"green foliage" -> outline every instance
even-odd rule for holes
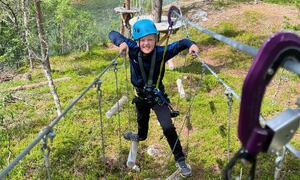
[[[51,0],[47,1],[44,1],[45,17],[45,21],[47,34],[50,46],[51,54],[63,54],[68,53],[72,51],[79,50],[86,50],[90,46],[94,44],[99,41],[97,33],[98,28],[96,27],[96,23],[94,19],[86,12],[76,9],[71,5],[69,0]]]
[[[230,6],[240,3],[245,3],[254,2],[254,0],[214,0],[212,4],[215,8],[221,8]],[[264,2],[269,3],[282,4],[295,5],[299,5],[299,0],[261,0]]]
[[[300,2],[297,0],[264,0],[262,1],[270,3],[283,4],[297,4]]]
[[[16,31],[12,28],[11,24],[9,24],[2,20],[1,22],[0,20],[0,35],[1,33],[0,40],[0,68],[7,67],[15,68],[19,66],[20,66],[23,61],[22,56],[24,52],[24,46],[23,42],[21,38]]]
[[[46,0],[41,3],[44,23],[44,27],[46,34],[50,55],[63,54],[75,51],[85,51],[101,40],[99,29],[94,18],[92,18],[90,14],[83,10],[79,10],[72,6],[70,0]],[[19,68],[24,65],[25,65],[26,61],[27,50],[24,44],[24,36],[22,32],[24,31],[23,23],[22,19],[23,19],[22,13],[14,3],[9,2],[10,7],[17,10],[15,11],[18,22],[18,29],[14,23],[9,23],[10,21],[9,17],[5,15],[1,16],[0,27],[0,68],[9,67]],[[29,1],[29,29],[30,33],[29,42],[30,49],[39,55],[40,47],[36,26],[34,1]]]
[[[255,26],[259,20],[263,18],[263,14],[257,11],[253,10],[249,10],[245,12],[244,12],[242,17],[244,20],[245,24],[253,26]]]
[[[239,3],[247,2],[251,2],[254,0],[214,0],[212,4],[215,8],[220,8],[225,7]]]

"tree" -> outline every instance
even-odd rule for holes
[[[28,7],[29,9],[29,4],[28,0],[22,0],[22,4],[23,18],[23,22],[25,38],[25,42],[28,55],[28,59],[30,64],[30,68],[32,69],[34,68],[33,65],[33,60],[32,49],[31,51],[29,40],[30,32],[28,22],[29,24],[29,14]]]
[[[162,0],[155,0],[154,2],[153,13],[152,13],[154,18],[154,22],[158,23],[161,22],[162,8]]]
[[[19,17],[18,13],[20,10],[19,11],[18,1],[17,3],[13,1],[7,0],[0,0],[0,10],[2,10],[1,16],[2,16],[0,23],[1,23],[1,27],[0,31],[2,36],[0,41],[1,43],[0,48],[1,48],[0,57],[0,61],[1,65],[2,63],[6,64],[10,66],[14,66],[14,65],[18,68],[20,67],[20,63],[22,58],[22,52],[23,46],[19,23]]]
[[[40,44],[41,58],[40,58],[45,75],[48,81],[48,85],[50,89],[50,93],[51,93],[54,99],[54,102],[56,106],[58,115],[62,114],[61,113],[61,107],[59,98],[57,94],[56,90],[52,77],[51,72],[51,68],[49,60],[48,47],[47,42],[45,37],[45,33],[43,24],[43,20],[41,6],[40,7],[41,0],[35,0],[36,18],[37,27],[39,38]]]
[[[19,25],[18,21],[17,14],[12,6],[14,6],[8,1],[0,0],[1,5],[2,3],[2,8],[6,10],[3,11],[9,19],[11,23],[15,29],[18,34],[19,30]]]

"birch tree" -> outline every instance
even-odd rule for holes
[[[31,70],[32,69],[34,68],[33,65],[33,58],[32,51],[30,47],[29,39],[30,33],[28,22],[29,22],[29,13],[28,8],[29,10],[29,4],[28,0],[22,0],[22,4],[23,18],[24,34],[25,38],[24,36],[26,47],[26,49],[28,54],[27,54]]]
[[[161,22],[162,8],[162,0],[155,0],[154,3],[153,11],[152,15],[153,13],[154,22],[157,23]]]
[[[49,60],[48,47],[45,36],[45,32],[44,30],[42,13],[41,6],[40,7],[41,0],[35,0],[34,5],[35,3],[36,17],[36,21],[38,34],[39,38],[40,46],[40,53],[41,57],[40,58],[43,70],[48,81],[48,85],[50,89],[50,93],[51,93],[54,99],[54,103],[55,103],[58,115],[62,114],[61,113],[61,107],[60,102],[52,77],[51,72],[51,68]]]

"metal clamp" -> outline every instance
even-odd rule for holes
[[[266,126],[271,129],[274,135],[269,146],[268,151],[277,154],[282,151],[283,146],[285,146],[292,138],[296,132],[299,127],[300,121],[300,109],[287,109],[279,114],[279,115],[270,120],[266,122]]]

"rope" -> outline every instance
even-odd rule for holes
[[[233,102],[232,95],[233,94],[225,90],[225,95],[227,96],[228,112],[228,136],[227,134],[228,138],[228,163],[230,160],[230,148],[231,150],[230,145],[231,145],[230,140],[230,136],[231,122],[232,106]]]
[[[48,139],[49,137],[52,144],[55,135],[53,131],[51,130],[49,133],[42,138],[42,145],[41,150],[43,154],[44,160],[44,164],[47,171],[47,179],[50,180],[51,180],[51,166],[49,157],[50,155],[51,149],[48,145]]]
[[[121,127],[120,112],[120,105],[118,100],[117,102],[117,106],[118,112],[117,110],[118,118],[118,128],[119,144],[119,157],[121,162],[123,162],[122,151],[121,131]],[[118,78],[117,73],[118,69],[117,68],[117,62],[115,62],[114,65],[115,83],[116,87],[116,95],[117,99],[119,99],[119,95]],[[119,163],[119,164],[121,171],[123,171],[122,164],[123,163]]]
[[[209,70],[212,75],[224,86],[227,92],[232,94],[236,99],[240,101],[240,97],[237,95],[238,94],[234,92],[231,87],[226,84],[211,68],[202,60],[198,54],[195,55],[197,56],[199,60],[206,69]]]
[[[172,32],[171,26],[170,28],[169,26],[166,42],[166,44],[164,48],[163,54],[162,61],[160,65],[160,69],[158,78],[156,84],[156,88],[159,88],[159,86],[161,78],[161,73],[164,65],[166,52],[167,52],[167,48],[169,41],[170,36]]]
[[[0,179],[6,176],[12,168],[14,168],[20,160],[24,158],[30,151],[32,148],[36,146],[45,135],[49,134],[49,133],[53,128],[66,114],[83,96],[89,89],[93,87],[96,82],[97,82],[99,78],[103,76],[108,70],[116,61],[116,60],[120,55],[119,53],[106,68],[99,74],[98,75],[93,82],[89,84],[87,88],[82,91],[82,93],[72,100],[72,102],[63,110],[61,114],[56,117],[56,118],[52,120],[48,126],[42,130],[41,131],[35,139],[33,139],[32,143],[31,143],[19,154],[16,157],[11,163],[9,163],[7,167],[1,171],[0,175]]]
[[[241,43],[230,38],[228,38],[222,35],[209,30],[190,21],[186,18],[182,16],[175,11],[173,12],[183,21],[189,24],[193,27],[201,31],[202,32],[207,34],[213,37],[218,40],[223,42],[233,47],[249,54],[252,56],[254,56],[258,53],[258,49]]]
[[[184,119],[178,134],[178,136],[174,145],[172,149],[172,150],[168,156],[169,156],[168,158],[170,161],[173,151],[174,153],[175,147],[178,141],[180,136],[183,129],[183,126],[186,124],[188,131],[187,141],[186,148],[186,157],[188,156],[189,144],[189,134],[191,127],[190,119],[191,115],[191,113],[190,115],[191,110],[195,97],[196,96],[192,96],[192,97],[190,101],[189,107],[186,113],[186,115]],[[173,177],[174,177],[180,172],[178,168],[172,175],[167,178],[168,179],[173,179]],[[200,81],[199,82],[200,84]]]
[[[128,73],[127,71],[128,69],[126,61],[127,61],[126,54],[124,56],[124,64],[125,70],[126,86],[126,94],[129,100],[129,86]],[[131,114],[129,105],[127,109],[128,119],[128,126],[130,129],[131,125]]]
[[[275,104],[275,100],[279,91],[279,88],[282,82],[283,78],[284,69],[283,68],[280,75],[279,82],[277,84],[276,91],[273,96],[272,99],[272,105],[274,105]]]
[[[256,56],[259,50],[258,48],[252,47],[241,43],[230,38],[224,36],[215,32],[209,30],[201,26],[190,21],[186,18],[174,11],[174,12],[179,18],[180,19],[187,24],[189,24],[193,27],[202,32],[207,34],[216,39],[227,44],[232,47],[240,50],[254,57]],[[300,75],[300,66],[297,59],[295,57],[289,56],[284,59],[283,62],[285,62],[282,66],[282,67],[299,75]]]
[[[105,159],[106,156],[105,151],[105,146],[104,129],[103,124],[102,107],[102,92],[101,87],[102,83],[101,80],[98,80],[97,84],[96,82],[97,90],[98,106],[99,117],[100,121],[100,131],[101,137],[102,153],[102,160],[105,165],[106,160]]]
[[[188,109],[186,113],[185,113],[186,115],[184,119],[178,134],[178,136],[174,145],[171,152],[170,152],[168,160],[169,159],[170,159],[173,152],[174,152],[175,148],[176,145],[178,141],[180,136],[183,129],[183,127],[186,123],[187,126],[191,125],[190,120],[190,116],[191,116],[190,114],[193,103],[196,96],[191,96],[191,97]],[[188,130],[188,134],[189,136],[189,132]],[[200,89],[199,87],[198,91]],[[202,80],[202,75],[201,78]],[[200,85],[200,80],[199,83]],[[189,131],[189,128],[188,129]],[[188,147],[188,144],[187,145]]]
[[[196,95],[192,96],[192,76],[190,76],[189,91],[189,106],[188,108],[186,117],[187,119],[186,123],[186,127],[188,131],[186,147],[186,154],[187,152],[186,156],[188,155],[189,149],[189,140],[190,130],[192,129],[191,118],[191,113],[192,105],[194,101],[195,97],[195,96]],[[203,80],[204,68],[201,69],[201,74],[200,81],[198,81],[198,83],[197,87],[199,87],[198,91],[200,88],[200,84],[202,81]],[[197,94],[196,91],[195,94]],[[186,61],[185,62],[186,64]]]

